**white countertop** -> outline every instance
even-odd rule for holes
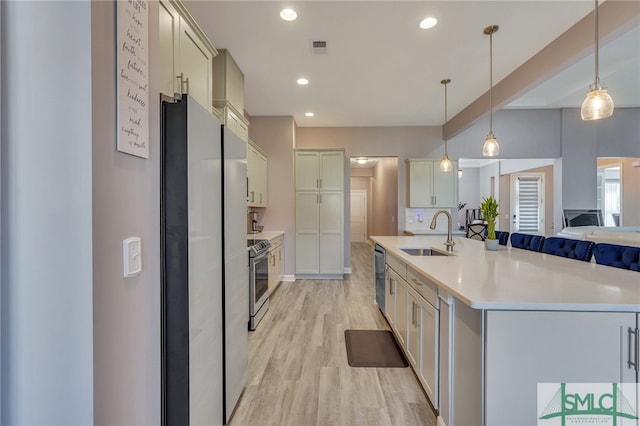
[[[414,236],[421,235],[447,235],[447,230],[440,230],[436,229],[434,230],[428,229],[424,230],[411,230],[405,229],[404,232],[405,234]],[[456,230],[452,230],[452,235],[465,236],[467,231],[461,230]]]
[[[262,231],[264,232],[247,234],[247,238],[248,240],[252,239],[256,239],[271,240],[279,236],[284,235],[284,231]]]
[[[497,252],[485,251],[483,242],[460,237],[453,237],[456,244],[452,256],[411,256],[398,249],[432,247],[444,251],[445,236],[372,236],[374,241],[434,282],[443,290],[474,309],[529,310],[606,311],[623,311],[640,312],[640,273],[571,259],[503,246]]]

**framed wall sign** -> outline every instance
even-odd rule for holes
[[[149,96],[148,5],[146,0],[121,0],[116,2],[117,6],[117,108],[117,150],[126,153],[144,158],[149,158]]]

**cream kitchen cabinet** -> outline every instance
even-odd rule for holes
[[[213,106],[219,110],[224,124],[232,131],[245,141],[248,141],[248,130],[249,122],[244,116],[244,75],[228,50],[224,49],[220,49],[218,54],[213,61]]]
[[[344,271],[344,171],[345,163],[344,150],[313,150],[301,149],[295,151],[296,225],[296,275],[332,278],[342,278]]]
[[[296,191],[336,190],[340,191],[344,191],[344,150],[316,151],[300,150],[296,150],[295,157],[295,185]]]
[[[270,240],[271,246],[269,250],[268,281],[268,288],[270,292],[273,292],[281,282],[284,275],[284,261],[285,257],[284,250],[285,250],[284,243],[284,234],[282,234]]]
[[[447,208],[457,207],[458,199],[457,161],[452,159],[452,170],[448,172],[441,172],[439,168],[440,160],[428,159],[408,159],[409,177],[409,189],[408,206],[412,208],[422,207]]]
[[[387,252],[386,278],[385,285],[385,315],[394,333],[410,364],[434,407],[438,409],[439,403],[438,375],[439,369],[439,302],[437,286],[415,271],[399,259]]]
[[[188,94],[195,100],[209,111],[213,112],[212,100],[213,92],[213,59],[217,54],[216,50],[193,19],[180,2],[166,1],[162,0],[159,6],[160,58],[160,92],[171,97],[183,94]]]
[[[268,160],[266,155],[253,141],[249,140],[247,155],[247,180],[248,190],[247,194],[249,207],[267,207],[268,169]]]

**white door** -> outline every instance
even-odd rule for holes
[[[511,175],[511,233],[516,232],[532,234],[544,235],[545,212],[544,199],[544,173],[519,173]]]
[[[367,240],[367,195],[366,190],[359,189],[351,190],[351,242],[363,242]]]

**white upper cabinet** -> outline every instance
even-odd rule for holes
[[[296,176],[296,191],[302,191],[333,190],[342,191],[344,188],[344,151],[310,151],[298,150],[296,153],[295,172]]]
[[[440,159],[412,159],[408,161],[409,173],[409,189],[408,206],[413,208],[420,207],[452,208],[457,207],[458,195],[457,161],[452,159],[452,170],[448,172],[441,172],[439,168]]]
[[[268,170],[268,160],[266,155],[250,140],[248,146],[247,158],[248,196],[248,207],[267,207]]]
[[[225,125],[244,140],[248,142],[248,130],[249,122],[244,116],[244,76],[241,70],[227,49],[220,49],[217,56],[213,59],[213,106],[218,109]]]
[[[187,94],[209,111],[213,111],[212,101],[213,97],[213,59],[217,53],[215,49],[181,4],[177,2],[161,1],[159,9],[160,44],[160,92],[172,98],[176,95]]]
[[[180,16],[170,4],[166,2],[160,2],[159,9],[160,53],[160,92],[168,96],[173,96],[180,91],[178,80],[176,76],[180,74],[179,55],[179,38]]]

